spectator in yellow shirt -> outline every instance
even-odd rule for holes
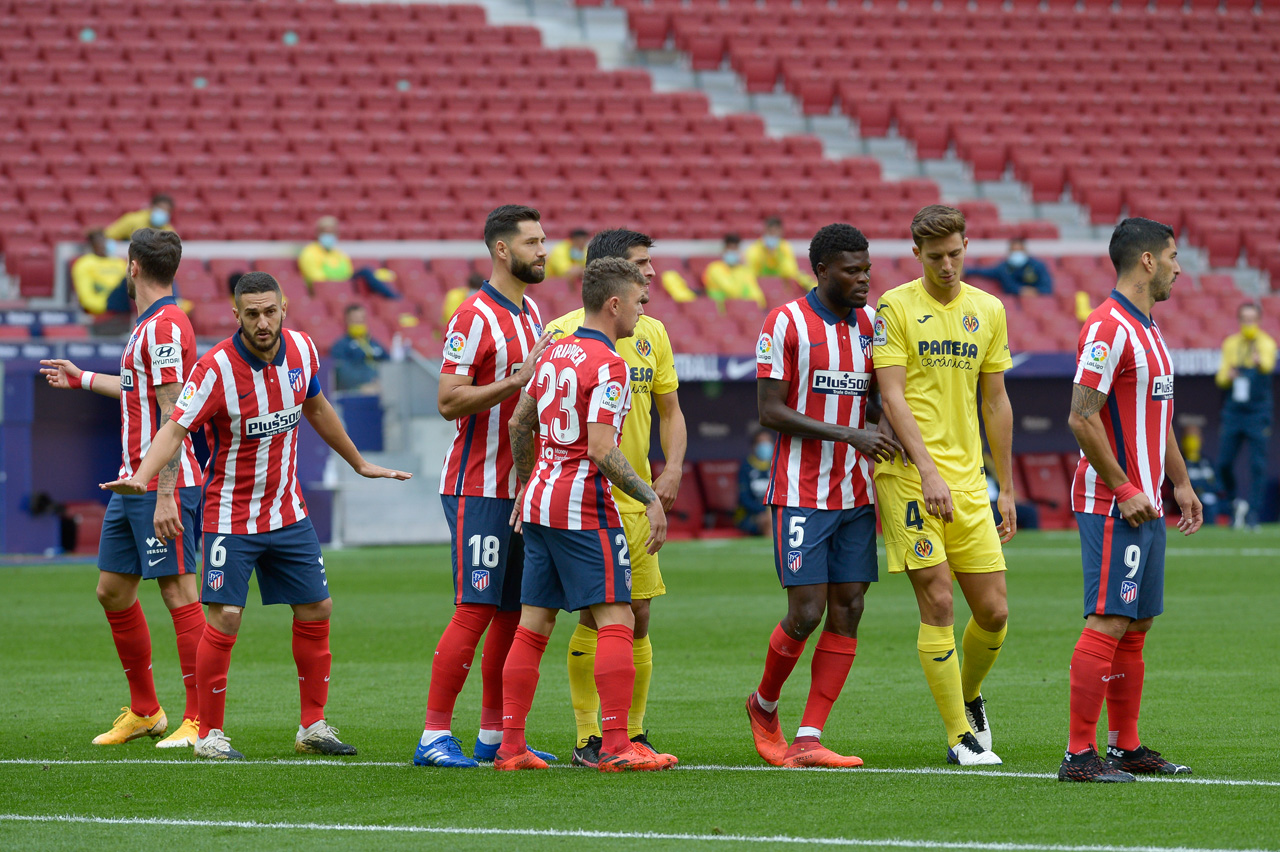
[[[316,284],[356,281],[363,283],[371,292],[389,299],[399,299],[400,295],[388,286],[386,279],[393,279],[392,273],[365,267],[354,271],[350,256],[337,247],[338,239],[338,220],[332,216],[323,216],[316,223],[317,239],[303,248],[298,259],[299,270],[310,291],[314,293]]]
[[[724,246],[721,258],[711,262],[704,270],[702,279],[707,295],[719,302],[730,300],[754,301],[763,308],[767,304],[751,266],[744,262],[741,253],[741,237],[737,234],[731,233],[724,236]]]
[[[1215,378],[1217,385],[1226,392],[1221,414],[1218,480],[1222,489],[1218,506],[1219,515],[1232,516],[1235,528],[1257,528],[1266,493],[1267,467],[1267,448],[1272,428],[1274,404],[1272,386],[1277,357],[1277,344],[1272,337],[1260,329],[1261,306],[1254,302],[1244,302],[1238,309],[1239,331],[1226,337],[1222,344],[1220,366]],[[1235,465],[1237,454],[1247,442],[1251,486],[1248,500],[1237,500]]]
[[[586,229],[576,228],[570,232],[569,239],[556,245],[546,259],[546,276],[566,278],[580,281],[585,267],[586,252],[590,234]]]
[[[756,277],[776,277],[795,282],[806,291],[816,288],[816,280],[800,270],[793,251],[783,237],[783,228],[781,220],[775,216],[766,220],[763,237],[751,245],[746,252],[746,262]]]
[[[484,283],[484,278],[475,272],[469,276],[467,286],[461,286],[450,289],[445,295],[442,316],[442,324],[446,326],[460,305],[471,295],[480,290]]]
[[[128,265],[127,259],[114,256],[115,241],[107,238],[102,229],[93,229],[86,234],[89,252],[76,259],[71,268],[71,279],[81,306],[88,314],[97,315],[108,313],[130,313],[131,307],[125,282]]]
[[[104,229],[105,236],[110,239],[124,241],[130,240],[134,231],[144,228],[173,231],[172,218],[174,210],[174,201],[168,194],[157,194],[152,196],[149,208],[126,213]]]

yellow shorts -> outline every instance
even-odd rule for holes
[[[657,554],[648,554],[646,545],[650,532],[650,525],[646,514],[642,512],[620,513],[630,553],[632,576],[632,584],[631,595],[633,600],[653,598],[665,594],[666,590],[661,576]]]
[[[920,483],[893,474],[874,477],[877,499],[885,541],[888,569],[892,573],[934,566],[946,561],[953,573],[986,573],[1007,570],[987,491],[951,491],[954,521],[949,524],[926,513]]]

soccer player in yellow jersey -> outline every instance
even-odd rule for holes
[[[632,337],[618,340],[618,350],[630,368],[632,407],[623,424],[620,450],[646,483],[650,481],[666,512],[671,510],[678,494],[687,440],[685,420],[677,396],[678,383],[670,341],[663,323],[646,314],[640,318]],[[615,488],[612,492],[622,519],[631,553],[632,608],[635,619],[634,657],[636,676],[627,733],[636,746],[653,752],[643,725],[652,670],[652,648],[648,634],[651,598],[665,594],[657,557],[646,552],[649,527],[643,505]],[[597,718],[599,702],[594,679],[596,625],[589,611],[584,609],[569,645],[568,666],[571,697],[575,713],[578,737],[572,763],[594,768],[598,763],[601,740]],[[655,274],[649,252],[653,240],[649,236],[622,228],[599,232],[587,247],[587,262],[606,257],[622,258],[636,264],[647,279],[643,302],[648,302],[648,286]],[[660,438],[666,465],[663,473],[653,480],[649,460],[653,405],[660,415]],[[577,329],[584,319],[581,308],[546,324],[556,339]]]
[[[948,761],[964,766],[1001,764],[991,748],[991,731],[980,689],[1004,642],[1008,614],[1002,545],[1016,534],[1011,448],[1012,414],[1002,374],[1011,367],[1005,312],[999,299],[962,282],[966,244],[964,214],[944,205],[931,205],[916,213],[911,226],[915,257],[923,264],[923,277],[890,290],[879,299],[875,324],[875,366],[884,410],[911,464],[878,463],[875,477],[890,573],[908,572],[920,608],[919,657],[948,734]],[[1000,526],[994,522],[986,489],[977,412],[977,388],[981,388],[981,409],[999,486]],[[962,637],[963,660],[957,660],[953,608],[953,575],[973,614]]]

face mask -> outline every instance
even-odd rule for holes
[[[1244,338],[1248,340],[1253,340],[1257,338],[1259,331],[1259,325],[1252,323],[1247,324],[1242,324],[1240,327],[1241,333]]]
[[[152,227],[161,228],[165,226],[170,220],[170,216],[168,211],[161,208],[152,208],[149,220]]]
[[[110,239],[106,239],[104,245],[104,253],[106,257],[114,257],[118,246],[117,241]]]
[[[781,238],[775,235],[765,235],[763,238],[764,245],[770,250],[776,250],[779,246],[781,242]]]
[[[364,338],[367,334],[367,324],[359,323],[361,324],[349,324],[347,330],[349,335],[354,338]]]
[[[337,235],[333,233],[325,233],[318,236],[317,241],[321,246],[327,250],[331,250],[336,246],[337,240]]]
[[[735,250],[725,251],[723,259],[726,264],[730,266],[735,266],[739,264],[741,260],[740,252]]]
[[[1028,253],[1020,251],[1016,251],[1011,253],[1010,253],[1007,260],[1010,265],[1020,267],[1026,264],[1029,258]]]
[[[1198,461],[1200,457],[1201,445],[1201,436],[1189,434],[1183,437],[1182,443],[1183,453],[1186,460],[1193,462]]]
[[[585,252],[581,249],[572,246],[569,251],[570,258],[575,261],[581,261],[585,256]]]
[[[767,443],[761,442],[754,445],[754,455],[760,460],[764,462],[771,461],[773,453],[773,447],[772,443]]]

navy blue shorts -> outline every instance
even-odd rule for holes
[[[195,573],[199,567],[197,562],[201,524],[202,489],[199,485],[174,490],[181,504],[179,515],[184,529],[180,537],[170,542],[156,538],[154,520],[157,492],[151,491],[144,495],[128,495],[112,494],[104,518],[101,532],[98,560],[98,570],[114,573],[140,575],[144,579]]]
[[[776,570],[783,587],[857,582],[870,583],[878,580],[874,505],[867,505],[841,510],[772,506]]]
[[[451,533],[451,561],[456,604],[496,605],[500,611],[519,611],[524,548],[522,535],[514,534],[509,520],[515,504],[515,500],[470,496],[440,495]]]
[[[305,519],[273,531],[251,534],[204,533],[204,566],[201,589],[201,602],[207,604],[214,603],[244,607],[247,601],[250,577],[256,569],[262,604],[307,604],[322,601],[330,597],[321,549],[311,521]]]
[[[523,527],[526,543],[526,556],[521,598],[523,604],[572,612],[597,604],[631,601],[631,560],[625,533],[622,528],[590,530],[564,530],[526,523]]]
[[[1161,517],[1133,528],[1122,518],[1077,512],[1076,516],[1080,532],[1084,586],[1084,615],[1117,615],[1140,619],[1158,616],[1163,612],[1163,589],[1166,540],[1166,523]]]

